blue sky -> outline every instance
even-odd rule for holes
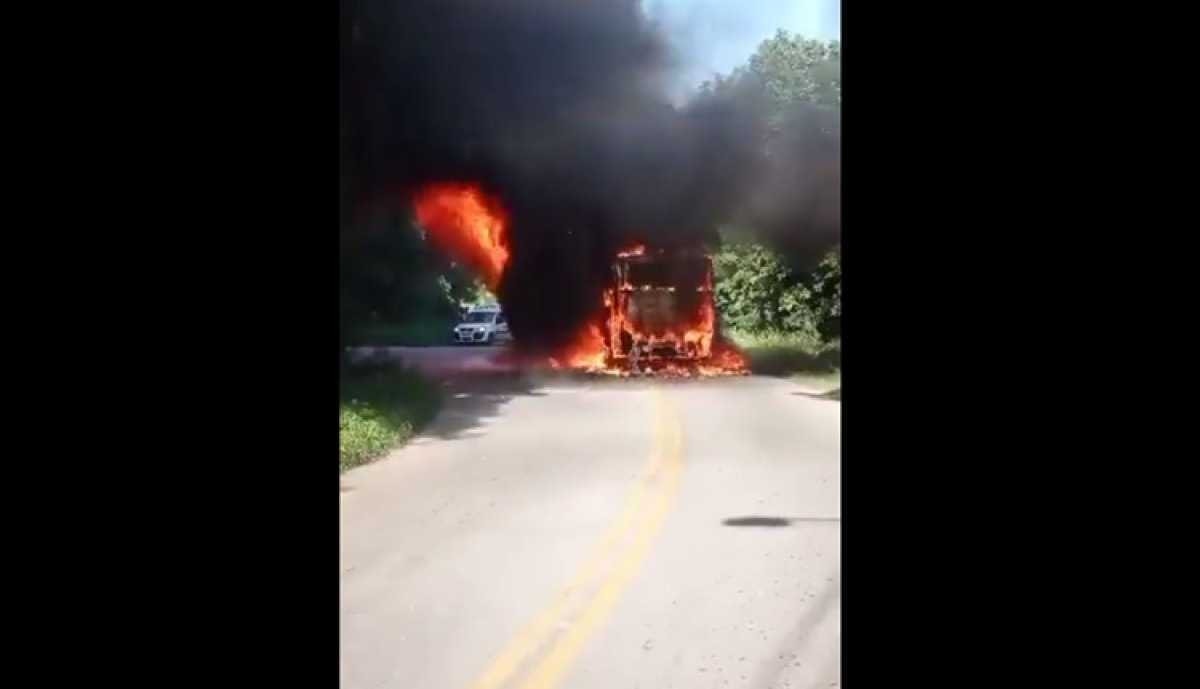
[[[780,28],[809,37],[828,40],[840,38],[840,0],[641,0],[646,14],[662,27],[675,49],[679,63],[670,90],[673,96],[680,96],[717,72],[724,74],[746,61],[761,41],[771,36]]]

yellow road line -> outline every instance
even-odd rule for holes
[[[504,684],[520,667],[527,657],[541,646],[555,629],[555,623],[564,618],[582,593],[592,586],[605,570],[604,566],[611,558],[613,550],[631,534],[645,532],[645,521],[639,518],[655,500],[656,496],[646,497],[655,480],[670,462],[670,457],[678,455],[678,445],[672,453],[668,435],[663,432],[665,421],[665,407],[662,393],[656,388],[654,392],[656,405],[655,445],[639,479],[627,499],[621,515],[606,532],[593,553],[550,606],[518,632],[509,643],[472,685],[470,689],[496,689]],[[613,580],[611,573],[605,582]]]
[[[665,409],[668,405],[660,392],[658,398],[660,410],[658,430],[664,446],[665,462],[647,513],[636,526],[636,538],[577,619],[531,672],[520,689],[553,689],[557,685],[592,635],[606,620],[647,556],[654,537],[659,530],[675,498],[683,466],[682,455],[682,431],[672,409],[669,415]]]

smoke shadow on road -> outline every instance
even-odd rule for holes
[[[618,386],[633,389],[676,383],[680,384],[697,383],[701,381],[648,378],[619,378],[576,371],[552,371],[532,369],[521,369],[512,371],[480,373],[463,373],[444,377],[440,380],[443,402],[440,412],[421,432],[420,436],[444,439],[455,439],[482,435],[491,423],[503,415],[505,406],[519,397],[543,397],[548,395],[547,386],[581,386],[588,389]]]
[[[786,527],[796,523],[840,522],[840,518],[832,517],[798,517],[794,518],[782,517],[749,516],[724,519],[721,523],[726,526],[745,527]]]
[[[484,430],[487,420],[500,416],[503,407],[517,397],[539,397],[547,394],[537,390],[541,382],[520,373],[503,373],[463,375],[447,377],[441,383],[444,403],[441,412],[422,430],[421,435],[445,439],[454,439],[476,435]]]
[[[837,401],[841,401],[841,397],[840,388],[839,388],[823,393],[795,392],[791,394],[806,397],[813,399]]]

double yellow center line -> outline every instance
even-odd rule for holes
[[[554,689],[594,632],[603,624],[640,567],[676,496],[683,467],[682,450],[682,432],[677,409],[659,387],[653,389],[655,412],[655,438],[652,452],[622,511],[573,578],[547,608],[521,630],[472,685],[470,689],[499,689],[507,685],[521,689]]]

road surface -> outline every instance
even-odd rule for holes
[[[397,346],[349,348],[354,361],[372,360],[382,362],[402,362],[434,375],[462,373],[487,373],[510,372],[516,370],[515,362],[508,345],[458,345],[456,346],[408,347]]]
[[[341,686],[345,689],[388,687],[423,689],[641,689],[750,687],[792,689],[839,686],[840,671],[840,403],[810,395],[786,380],[763,377],[657,381],[477,374],[457,376],[446,383],[447,406],[425,434],[384,460],[347,472],[341,478]]]

